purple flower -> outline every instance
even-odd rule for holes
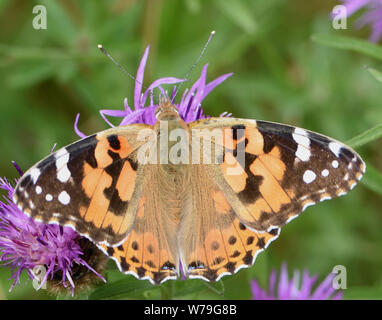
[[[5,179],[0,179],[0,188],[8,192],[3,197],[5,201],[0,203],[0,250],[2,254],[0,259],[2,266],[6,266],[10,267],[12,274],[11,278],[13,282],[10,289],[10,292],[16,284],[20,284],[20,276],[24,269],[32,280],[34,278],[33,269],[40,266],[45,271],[45,275],[39,279],[39,285],[36,289],[43,287],[48,282],[52,281],[55,287],[60,284],[65,288],[70,289],[73,295],[74,293],[75,281],[72,280],[78,278],[78,272],[84,274],[88,271],[105,281],[102,276],[98,273],[87,263],[83,257],[85,245],[83,241],[75,231],[68,227],[63,227],[56,225],[47,225],[33,220],[26,216],[16,205],[11,199],[15,190],[10,183]],[[69,282],[70,286],[66,283]]]
[[[372,30],[371,34],[369,38],[371,42],[378,42],[382,36],[382,0],[341,0],[346,8],[347,15],[350,16],[354,13],[363,8],[367,9],[363,16],[357,20],[356,25],[359,29],[366,25],[370,25]]]
[[[251,287],[254,300],[327,300],[325,299],[340,300],[344,293],[333,288],[332,281],[335,275],[332,273],[327,276],[321,284],[320,284],[313,290],[315,284],[318,276],[309,276],[307,269],[303,273],[300,284],[300,272],[296,270],[291,280],[288,279],[288,273],[286,264],[285,262],[282,266],[278,281],[277,287],[275,287],[276,283],[276,270],[272,271],[269,281],[269,287],[268,292],[260,287],[257,280],[252,280]]]
[[[159,105],[154,103],[153,94],[154,89],[158,88],[163,95],[165,93],[161,85],[168,84],[174,84],[184,82],[185,80],[172,77],[161,78],[155,81],[142,93],[142,86],[145,68],[149,51],[149,47],[147,47],[139,66],[136,77],[134,95],[134,108],[130,107],[125,97],[123,110],[101,110],[100,113],[102,117],[109,126],[115,127],[107,118],[107,116],[123,118],[119,125],[126,125],[136,123],[143,123],[152,125],[156,122],[155,111]],[[207,63],[203,68],[199,79],[192,85],[190,90],[186,89],[179,103],[175,103],[182,118],[186,123],[201,119],[206,118],[201,107],[201,103],[208,94],[217,86],[233,74],[231,73],[225,74],[207,84],[206,85]],[[77,127],[79,117],[78,113],[74,125],[75,132],[82,138],[87,137]],[[173,100],[178,87],[174,86],[170,99]],[[230,116],[231,114],[224,113],[219,116]]]

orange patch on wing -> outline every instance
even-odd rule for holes
[[[246,252],[245,248],[239,236],[238,232],[235,227],[235,224],[233,224],[228,227],[224,229],[222,229],[222,233],[223,239],[227,252],[229,261],[234,262],[236,262],[242,259]]]
[[[109,204],[109,200],[105,197],[104,193],[104,189],[109,187],[112,183],[112,177],[105,172],[102,172],[102,175],[97,185],[93,195],[91,199],[90,204],[84,218],[86,222],[93,222],[98,229],[101,225],[108,209]]]
[[[144,209],[145,197],[141,197],[141,199],[139,201],[138,205],[137,218],[143,218],[144,214]]]
[[[246,184],[246,180],[248,176],[245,172],[244,170],[238,171],[242,173],[238,174],[231,174],[230,170],[236,171],[235,167],[239,166],[241,168],[240,164],[237,161],[231,153],[226,153],[224,162],[220,165],[223,174],[225,179],[230,186],[233,190],[233,191],[237,193],[245,189]]]
[[[131,152],[132,150],[130,145],[128,141],[125,137],[121,136],[116,137],[118,138],[120,144],[120,148],[117,150],[113,149],[113,152],[118,153],[122,159],[127,157]]]
[[[260,159],[265,166],[278,181],[282,181],[284,174],[286,170],[286,166],[284,162],[280,159],[280,153],[278,147],[274,147],[271,152],[271,153],[260,155]]]
[[[109,143],[106,138],[100,138],[98,142],[95,149],[94,154],[95,157],[97,162],[97,166],[100,168],[104,168],[111,164],[113,161],[112,157],[108,154],[109,149],[110,151],[110,147]]]
[[[131,165],[129,161],[125,161],[116,185],[116,188],[122,201],[128,201],[131,199],[134,189],[135,189],[136,171],[132,169]]]
[[[257,155],[263,154],[263,152],[264,140],[262,134],[255,128],[251,127],[247,127],[245,133],[248,143],[245,149],[245,151],[252,154]]]
[[[84,177],[82,181],[82,187],[86,195],[90,198],[92,197],[95,190],[98,184],[100,178],[103,171],[103,169],[96,169],[92,168],[89,164],[85,162],[84,167]]]
[[[231,207],[229,203],[227,201],[225,197],[221,191],[215,191],[215,189],[212,193],[212,197],[214,202],[214,206],[217,212],[222,213],[227,213],[230,211]]]
[[[264,178],[259,188],[262,195],[266,202],[267,202],[274,212],[279,212],[282,205],[289,203],[291,201],[289,197],[277,181],[259,159],[256,159],[250,166],[251,172],[255,175],[260,175]]]
[[[219,268],[219,266],[228,262],[223,242],[222,241],[222,237],[221,233],[219,229],[213,229],[208,232],[204,244],[206,252],[207,260],[210,268],[213,269]]]
[[[160,266],[160,257],[159,252],[158,241],[157,237],[155,237],[153,233],[149,232],[145,232],[143,235],[143,241],[144,245],[143,252],[143,259],[144,267],[149,270],[152,271],[158,271],[158,270]]]
[[[239,211],[239,214],[240,218],[249,222],[254,222],[258,221],[262,212],[272,212],[272,210],[267,203],[263,198],[258,198],[255,202],[248,205],[244,208]]]
[[[101,229],[102,228],[106,228],[109,226],[110,226],[115,234],[118,234],[122,223],[122,221],[124,218],[124,216],[118,216],[113,213],[114,212],[108,211],[107,212],[102,223]]]
[[[126,260],[130,265],[138,267],[142,265],[143,243],[143,233],[138,233],[133,229],[130,234],[129,237],[128,246],[126,250]]]

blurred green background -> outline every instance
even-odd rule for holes
[[[79,127],[86,135],[108,128],[98,113],[100,109],[122,109],[124,96],[132,102],[134,83],[98,51],[97,44],[101,43],[126,69],[135,74],[145,46],[151,46],[144,82],[146,86],[159,77],[169,76],[184,77],[213,29],[217,33],[191,77],[191,82],[199,77],[202,66],[209,62],[207,80],[211,81],[223,73],[234,72],[233,76],[213,91],[203,103],[204,113],[215,116],[227,111],[238,117],[275,121],[303,127],[346,141],[382,122],[382,85],[367,71],[368,66],[382,71],[381,61],[356,52],[335,49],[312,41],[311,36],[320,33],[368,39],[368,28],[358,31],[351,27],[356,17],[349,18],[347,30],[333,30],[329,14],[338,1],[236,0],[115,0],[111,1],[75,0],[26,1],[0,0],[0,176],[16,179],[17,173],[10,162],[15,159],[24,170],[49,153],[54,143],[61,147],[78,139],[72,128],[76,114],[81,113]],[[346,196],[310,207],[301,217],[284,227],[278,240],[259,256],[254,266],[211,286],[199,280],[188,280],[186,285],[171,281],[154,288],[147,282],[119,274],[111,262],[108,271],[109,283],[124,284],[109,296],[103,292],[93,297],[136,298],[164,298],[170,292],[172,298],[251,299],[250,280],[256,277],[264,287],[272,269],[279,269],[283,260],[288,263],[289,271],[307,269],[322,281],[335,265],[344,265],[347,270],[347,287],[344,298],[382,298],[382,241],[381,186],[362,183]],[[42,290],[36,293],[30,282],[24,282],[10,293],[10,269],[0,268],[0,299],[27,299],[54,298]],[[380,139],[357,149],[367,163],[382,171]],[[32,7],[41,3],[47,7],[47,30],[32,29]],[[369,178],[382,179],[376,173]],[[138,290],[127,290],[130,286]]]

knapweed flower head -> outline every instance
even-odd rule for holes
[[[281,271],[277,281],[277,274],[275,270],[272,271],[269,281],[268,291],[261,288],[257,280],[252,280],[251,287],[254,300],[328,300],[326,299],[338,300],[342,298],[343,292],[336,290],[333,286],[333,279],[335,275],[331,273],[324,280],[324,281],[317,285],[317,275],[311,276],[307,270],[303,271],[302,278],[299,271],[295,271],[292,278],[288,279],[287,265],[284,263],[281,268]]]
[[[10,289],[11,291],[16,284],[20,284],[20,279],[21,273],[25,270],[31,279],[35,279],[35,275],[34,270],[39,270],[40,276],[36,289],[43,287],[50,281],[61,284],[65,288],[70,288],[73,295],[75,286],[73,279],[79,271],[84,272],[89,271],[104,281],[102,276],[92,268],[83,257],[83,249],[80,244],[80,237],[75,231],[68,227],[64,227],[56,225],[49,225],[38,222],[31,219],[20,210],[12,200],[14,189],[12,185],[5,179],[0,179],[0,188],[7,193],[0,202],[0,250],[2,253],[0,260],[3,266],[8,266],[11,270],[12,274],[11,278],[13,282]]]
[[[149,45],[145,51],[137,72],[135,84],[133,108],[132,108],[125,97],[123,110],[112,110],[108,109],[100,111],[101,116],[109,126],[114,127],[114,125],[108,120],[107,116],[114,117],[120,117],[122,120],[119,125],[125,125],[138,123],[142,123],[152,125],[156,123],[155,111],[159,105],[154,103],[153,92],[157,87],[163,95],[167,95],[161,86],[164,85],[181,83],[186,80],[170,77],[161,78],[155,81],[142,93],[144,73],[149,51]],[[203,68],[200,76],[190,88],[185,90],[181,98],[179,103],[175,103],[178,109],[179,114],[186,123],[205,118],[201,105],[202,102],[213,89],[233,74],[231,73],[225,74],[206,84],[206,78],[208,65],[206,64]],[[79,115],[77,115],[74,128],[77,135],[82,138],[87,137],[77,127]],[[170,98],[171,102],[173,100],[177,90],[177,86],[174,86]],[[219,116],[230,116],[231,114],[224,113]]]
[[[357,20],[356,25],[357,28],[361,28],[366,25],[370,25],[372,31],[369,38],[371,42],[377,42],[381,39],[382,35],[382,0],[341,0],[346,9],[347,16],[351,16],[356,12],[360,10],[365,9],[365,13]]]

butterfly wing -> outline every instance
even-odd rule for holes
[[[281,226],[300,214],[308,206],[324,200],[343,195],[355,186],[365,171],[365,164],[357,153],[340,142],[322,135],[303,129],[270,122],[240,119],[218,118],[208,118],[191,123],[190,128],[195,132],[201,129],[205,130],[224,129],[223,140],[213,140],[207,135],[200,133],[204,142],[211,142],[216,145],[222,144],[223,148],[222,161],[218,164],[210,167],[210,173],[240,221],[250,228],[261,231]]]
[[[85,138],[59,150],[45,158],[30,169],[21,177],[15,189],[14,200],[21,210],[34,219],[46,223],[55,223],[65,226],[70,226],[82,235],[92,240],[98,244],[103,243],[110,245],[116,245],[125,239],[127,234],[132,227],[137,210],[140,190],[134,187],[141,178],[142,166],[139,166],[136,157],[136,151],[143,142],[138,142],[137,138],[138,130],[151,127],[144,125],[132,125],[124,127],[113,128]]]
[[[155,284],[159,284],[170,279],[176,279],[178,275],[179,262],[176,238],[179,220],[179,215],[175,213],[176,207],[173,202],[167,200],[170,194],[175,194],[175,188],[180,187],[174,184],[169,182],[159,169],[159,165],[148,165],[144,165],[144,172],[142,181],[143,191],[139,201],[138,210],[134,225],[125,242],[118,247],[110,248],[103,246],[103,250],[116,261],[119,268],[124,273],[133,275],[139,279],[146,279]]]
[[[206,165],[190,165],[193,182],[190,186],[188,193],[189,197],[183,210],[182,219],[179,230],[179,250],[184,274],[191,278],[198,278],[209,281],[217,281],[225,275],[233,274],[242,268],[251,266],[259,253],[265,249],[270,243],[278,237],[279,229],[275,228],[267,232],[256,232],[246,227],[235,213],[223,193],[216,184],[211,174],[210,166]]]

